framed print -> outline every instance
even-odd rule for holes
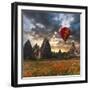
[[[12,46],[12,50],[11,77],[11,85],[15,87],[26,86],[50,85],[60,84],[81,83],[86,83],[87,81],[87,7],[85,6],[74,6],[64,5],[46,4],[34,3],[14,2],[16,3],[12,3],[12,9],[11,7],[12,17],[12,35],[11,40]]]

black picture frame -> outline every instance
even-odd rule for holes
[[[87,59],[88,50],[87,52],[88,46],[87,47],[88,40],[88,36],[87,36],[88,31],[87,29],[88,25],[87,21],[88,23],[87,19],[88,21],[88,15],[87,17],[88,13],[88,7],[86,6],[82,6],[66,5],[62,5],[50,4],[34,3],[19,2],[15,2],[11,4],[11,33],[12,31],[11,36],[11,86],[16,87],[32,86],[36,86],[49,85],[65,84],[69,84],[82,83],[87,83],[88,81],[88,59],[87,61],[88,57]],[[18,84],[18,6],[29,6],[44,7],[59,8],[66,8],[73,9],[77,9],[81,10],[80,9],[85,11],[85,53],[84,51],[85,57],[85,79],[83,80],[67,81],[57,82],[52,82],[36,83],[31,83],[25,84],[21,83],[23,84]]]

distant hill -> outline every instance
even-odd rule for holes
[[[31,44],[29,40],[28,39],[24,46],[24,52],[23,50],[24,54],[24,59],[27,59],[32,58],[33,54],[32,48]]]
[[[76,47],[74,42],[73,41],[70,49],[68,52],[61,52],[61,50],[58,50],[60,51],[56,53],[51,51],[51,47],[48,39],[46,37],[43,41],[42,45],[41,46],[40,48],[37,44],[37,42],[32,48],[32,46],[29,40],[28,39],[24,46],[24,54],[23,52],[24,56],[24,59],[47,59],[52,58],[61,60],[62,59],[67,59],[76,57],[80,57],[80,48],[78,48]]]
[[[44,58],[50,58],[51,56],[51,47],[48,39],[46,37],[43,42],[40,50],[41,52],[41,57]]]

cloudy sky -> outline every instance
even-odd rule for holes
[[[71,46],[71,44],[73,41],[78,48],[80,44],[80,15],[79,13],[75,13],[61,12],[56,12],[52,11],[54,12],[46,11],[38,11],[26,10],[22,10],[22,16],[23,24],[22,22],[23,36],[23,44],[29,39],[33,47],[36,43],[37,43],[40,47],[42,43],[44,38],[48,38],[49,39],[52,50],[52,51],[57,52],[61,49],[62,52],[65,52],[69,50]],[[71,32],[71,34],[67,40],[65,44],[64,40],[60,37],[59,32],[62,27],[66,27],[70,28]]]

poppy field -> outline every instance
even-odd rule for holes
[[[80,60],[72,59],[70,60],[36,60],[38,61],[27,60],[23,62],[23,71],[22,69],[23,73],[23,77],[29,77],[44,76],[51,76],[66,75],[79,75],[80,73]]]

